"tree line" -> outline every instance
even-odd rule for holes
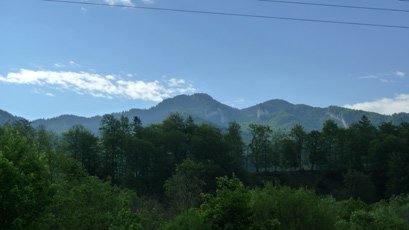
[[[256,172],[286,171],[311,171],[341,174],[344,179],[344,184],[351,189],[354,196],[363,195],[367,201],[390,197],[391,195],[409,192],[409,172],[406,166],[409,162],[409,123],[402,123],[397,126],[390,123],[384,123],[377,127],[373,126],[367,117],[363,116],[361,120],[347,128],[339,128],[333,120],[327,120],[324,124],[322,130],[305,131],[302,126],[296,125],[287,133],[280,131],[273,131],[267,126],[253,124],[249,126],[253,137],[249,146],[248,158],[254,165]]]
[[[288,132],[273,130],[268,126],[253,124],[249,126],[252,137],[249,145],[243,142],[240,125],[233,121],[225,131],[207,124],[196,124],[191,117],[172,114],[160,124],[144,127],[138,117],[131,119],[106,115],[102,118],[99,137],[81,126],[75,126],[62,135],[56,135],[42,128],[34,129],[26,120],[0,126],[0,174],[1,208],[0,229],[358,229],[369,225],[376,229],[406,229],[409,225],[408,208],[409,172],[409,124],[403,123],[397,126],[387,123],[376,127],[365,117],[348,128],[340,128],[332,121],[326,121],[321,131],[305,131],[302,126],[296,125]],[[324,179],[331,180],[339,175],[342,179],[339,190],[344,192],[343,201],[337,201],[327,194],[318,194],[322,185],[318,184],[309,189],[288,187],[275,179],[276,173],[299,177],[308,173],[325,175]],[[261,181],[256,178],[261,175],[265,176]]]

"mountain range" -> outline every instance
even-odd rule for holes
[[[267,124],[274,128],[288,129],[296,124],[300,124],[307,130],[319,130],[324,122],[329,119],[333,120],[341,127],[346,127],[360,120],[363,115],[367,116],[371,120],[373,124],[378,125],[384,122],[390,122],[397,124],[404,122],[409,122],[409,113],[402,113],[391,115],[383,115],[371,112],[357,110],[353,110],[336,106],[331,106],[324,108],[314,107],[302,104],[293,104],[283,100],[277,99],[271,100],[243,109],[238,109],[219,102],[207,94],[199,93],[191,95],[181,95],[164,100],[152,108],[146,109],[133,109],[118,113],[113,113],[114,116],[119,117],[123,115],[131,119],[135,116],[139,117],[144,125],[159,123],[172,113],[179,113],[185,116],[190,115],[197,123],[208,123],[221,128],[227,127],[230,121],[236,121],[246,130],[250,123]],[[42,126],[57,133],[61,133],[76,125],[82,125],[97,134],[102,116],[87,117],[83,117],[72,115],[62,115],[57,117],[48,119],[38,119],[31,122],[34,127],[38,127]],[[14,116],[7,112],[0,110],[0,124],[7,122],[12,122],[21,118]]]

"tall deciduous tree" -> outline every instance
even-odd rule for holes
[[[26,229],[31,226],[36,219],[40,216],[50,202],[53,191],[51,188],[51,177],[48,163],[47,156],[39,147],[38,140],[35,139],[35,131],[30,127],[25,127],[18,125],[8,125],[0,129],[0,225],[0,229]]]
[[[352,125],[348,130],[349,140],[349,147],[351,155],[350,157],[351,161],[351,167],[358,170],[363,168],[367,168],[369,165],[369,149],[371,140],[375,138],[377,134],[377,130],[366,116],[363,116],[360,121],[356,124]]]
[[[316,168],[321,168],[325,164],[326,160],[323,150],[321,135],[322,134],[318,131],[314,131],[316,130],[310,132],[307,136],[306,143],[306,148],[309,153],[309,159],[311,170],[318,169]]]
[[[271,165],[271,139],[270,139],[272,131],[271,131],[270,127],[262,125],[254,124],[250,124],[250,130],[252,135],[252,139],[250,145],[249,144],[250,150],[250,159],[252,163],[253,163],[255,167],[258,173],[262,167],[266,172]]]
[[[104,151],[102,163],[103,165],[103,176],[111,178],[113,183],[118,184],[122,175],[125,173],[125,163],[124,142],[130,133],[130,128],[128,119],[122,116],[119,120],[115,118],[112,114],[108,115],[105,115],[102,117],[100,130],[102,137],[102,143]]]
[[[198,163],[188,159],[179,164],[176,168],[176,173],[166,181],[164,185],[166,196],[168,197],[170,205],[175,213],[179,213],[191,207],[198,206],[200,199],[200,194],[205,183],[202,179],[204,172],[204,164]]]
[[[249,191],[242,183],[239,179],[235,178],[230,179],[226,177],[216,178],[218,187],[215,195],[206,194],[204,203],[201,205],[201,209],[206,220],[210,224],[212,229],[221,230],[221,229],[228,230],[234,230],[249,229],[250,225],[250,215],[251,217],[250,201],[251,195]]]
[[[304,147],[306,139],[307,134],[306,133],[301,125],[298,124],[294,126],[293,127],[290,132],[290,136],[293,140],[295,145],[294,147],[296,162],[296,167],[301,168],[302,168],[302,164],[304,152]]]
[[[339,133],[339,128],[336,123],[332,120],[328,120],[324,122],[321,134],[322,134],[322,142],[323,152],[325,156],[327,159],[327,164],[328,162],[327,168],[329,168],[333,169],[338,157],[338,149],[337,140]]]
[[[97,171],[99,167],[99,153],[98,138],[88,130],[83,127],[78,125],[71,128],[70,130],[63,134],[62,145],[63,151],[67,152],[70,156],[82,163],[84,167],[90,175],[97,175]]]
[[[227,134],[224,137],[228,149],[227,152],[229,158],[230,158],[229,162],[225,162],[230,165],[230,172],[239,173],[244,167],[244,149],[245,145],[242,139],[240,129],[241,129],[240,125],[236,122],[230,122],[229,125]]]

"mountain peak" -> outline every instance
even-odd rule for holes
[[[123,115],[131,119],[135,116],[139,116],[145,126],[147,125],[161,122],[172,113],[178,113],[191,116],[198,122],[209,123],[221,127],[226,127],[230,121],[235,121],[245,126],[250,123],[256,123],[265,124],[275,128],[289,128],[296,124],[301,124],[307,130],[320,129],[325,120],[332,119],[344,127],[358,121],[364,114],[376,125],[385,122],[391,122],[396,124],[402,122],[409,121],[409,114],[398,114],[391,116],[384,116],[379,114],[362,111],[351,110],[336,106],[332,106],[325,108],[313,107],[301,104],[293,104],[284,100],[278,99],[269,100],[245,109],[237,109],[224,104],[216,100],[209,95],[204,93],[197,93],[190,95],[179,95],[172,98],[167,98],[155,106],[149,109],[133,109],[120,113],[113,114],[117,116]],[[35,127],[42,125],[59,133],[68,130],[72,125],[80,124],[91,130],[95,133],[98,133],[101,117],[99,116],[88,118],[71,115],[64,115],[51,119],[41,119],[32,122]],[[17,119],[13,115],[0,110],[0,124]]]
[[[280,99],[272,99],[247,108],[243,110],[248,112],[256,110],[258,111],[261,110],[271,112],[283,110],[286,110],[295,106],[292,104],[284,100]]]
[[[0,111],[0,124],[5,124],[3,123],[12,122],[20,119],[22,119],[13,115],[8,112],[1,110]]]
[[[191,97],[194,98],[208,100],[214,100],[211,96],[205,93],[194,93],[196,94],[192,94]]]
[[[173,107],[175,106],[179,108],[188,107],[193,107],[202,106],[203,104],[207,104],[218,103],[217,101],[213,99],[210,95],[203,93],[194,93],[196,94],[188,95],[183,94],[174,97],[165,99],[154,107],[157,108],[169,107],[169,106]]]
[[[284,107],[293,106],[295,105],[287,101],[280,99],[272,99],[258,105],[276,106],[281,107],[286,106]]]

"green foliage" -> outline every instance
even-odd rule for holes
[[[177,216],[168,223],[162,228],[165,230],[193,230],[191,229],[198,230],[208,230],[212,229],[209,224],[204,221],[204,219],[199,210],[195,209],[188,209]]]
[[[409,225],[399,218],[395,216],[382,212],[382,210],[378,210],[370,212],[366,212],[361,210],[359,210],[351,214],[351,219],[349,225],[351,229],[364,230],[401,230],[408,229]]]
[[[259,172],[261,168],[264,168],[264,171],[267,171],[272,164],[271,155],[271,142],[270,137],[272,132],[270,127],[256,124],[252,124],[249,126],[251,131],[252,137],[251,143],[249,144],[250,152],[250,160],[255,166],[257,172]]]
[[[93,175],[97,175],[97,171],[100,166],[98,138],[92,134],[89,130],[87,130],[82,126],[73,126],[70,130],[63,134],[62,144],[62,150],[68,154],[73,158],[81,162],[83,166],[89,174]]]
[[[123,116],[118,120],[112,115],[105,115],[102,117],[100,130],[102,135],[103,156],[102,163],[102,172],[101,176],[105,178],[110,178],[114,184],[118,184],[124,172],[124,145],[126,138],[130,133],[130,129],[129,122],[127,118]]]
[[[161,203],[157,200],[151,197],[141,197],[139,198],[138,198],[135,205],[136,209],[136,212],[140,218],[140,222],[144,230],[151,230],[160,229],[161,226],[163,226],[165,218],[166,218],[166,211],[162,203]]]
[[[368,209],[369,208],[367,204],[362,201],[358,199],[354,199],[350,198],[350,199],[338,202],[339,210],[339,218],[344,221],[349,221],[351,217],[351,214],[356,211],[361,210],[367,211]]]
[[[283,139],[282,139],[280,143],[281,155],[281,166],[286,169],[290,169],[295,170],[299,165],[299,161],[298,156],[296,143],[288,137]]]
[[[112,229],[123,229],[127,226],[138,226],[138,218],[131,212],[130,208],[135,196],[132,192],[122,190],[111,186],[109,182],[103,182],[94,177],[85,177],[78,180],[68,181],[60,181],[56,188],[57,191],[53,198],[52,204],[47,208],[45,217],[42,221],[43,227],[47,228],[68,229],[107,229],[111,226]],[[118,221],[126,221],[121,223]]]
[[[407,196],[397,196],[399,197],[394,197],[387,201],[382,201],[369,206],[366,205],[361,202],[352,200],[346,201],[340,203],[342,212],[341,219],[337,223],[337,229],[357,229],[361,230],[367,229],[371,230],[392,229],[409,229],[409,200]]]
[[[80,126],[73,127],[60,138],[42,128],[35,130],[26,121],[0,127],[0,205],[0,229],[180,229],[409,229],[409,200],[407,195],[397,195],[408,193],[409,176],[409,125],[404,123],[400,125],[384,124],[377,129],[364,116],[359,123],[345,129],[339,128],[335,122],[326,121],[321,131],[304,132],[303,127],[295,125],[289,133],[273,131],[267,126],[251,125],[253,138],[249,145],[250,159],[259,173],[245,179],[249,184],[258,185],[262,179],[270,180],[275,175],[295,181],[294,185],[303,185],[304,180],[327,178],[327,192],[333,192],[337,197],[362,199],[337,202],[331,198],[317,195],[311,190],[269,185],[255,189],[247,188],[235,175],[242,178],[246,175],[243,154],[245,147],[241,138],[240,126],[233,122],[225,132],[208,124],[195,125],[191,117],[174,114],[161,124],[143,127],[139,118],[135,117],[131,123],[127,117],[103,116],[101,127],[101,137],[94,136],[91,132]],[[387,197],[392,198],[373,204],[366,204],[362,201],[369,203]],[[203,200],[200,204],[199,194],[204,192]],[[144,197],[137,199],[136,192]],[[309,183],[313,187],[317,180]],[[225,177],[234,174],[232,179]],[[311,171],[303,172],[308,167]]]
[[[311,191],[303,189],[292,189],[288,187],[277,187],[267,184],[264,188],[255,190],[252,193],[252,199],[251,204],[253,212],[251,219],[252,219],[252,229],[333,229],[337,218],[337,211],[334,199],[320,197]]]
[[[388,163],[389,163],[388,172],[389,179],[387,182],[387,192],[389,195],[405,193],[409,193],[409,152],[404,153],[392,153]]]
[[[240,174],[244,168],[244,151],[245,145],[242,139],[240,130],[241,128],[239,124],[235,122],[230,122],[227,131],[228,131],[224,138],[226,144],[228,149],[227,152],[229,158],[225,165],[229,168],[229,173],[233,173]]]
[[[250,199],[250,192],[242,183],[239,179],[235,178],[230,179],[226,177],[216,178],[218,187],[215,195],[207,194],[204,197],[204,202],[200,207],[206,222],[209,223],[212,229],[223,229],[227,230],[229,229],[233,230],[248,229],[250,225],[251,210],[249,205]]]
[[[304,129],[301,125],[297,124],[292,128],[289,135],[292,139],[294,143],[294,158],[289,161],[292,162],[290,165],[297,168],[302,168],[303,164],[302,160],[306,141],[307,135]]]
[[[41,214],[50,202],[50,196],[53,192],[51,184],[51,176],[45,153],[40,151],[38,143],[35,139],[34,130],[24,127],[18,125],[14,126],[9,125],[2,128],[0,134],[0,203],[1,207],[0,218],[0,229],[17,229],[28,228]]]
[[[306,150],[309,154],[309,161],[311,166],[311,170],[318,169],[322,169],[325,165],[327,161],[327,160],[324,149],[323,150],[322,136],[320,132],[318,131],[311,131],[308,135],[307,133],[306,142]]]
[[[127,209],[126,207],[121,209],[113,219],[108,229],[111,230],[142,230],[144,229],[141,223],[140,222],[140,218],[128,208]]]
[[[165,189],[165,193],[168,198],[170,206],[174,213],[178,213],[191,207],[198,206],[200,199],[200,194],[205,183],[204,181],[200,179],[204,173],[204,168],[203,164],[197,163],[191,160],[187,159],[180,164],[176,168],[176,173],[166,181],[164,185]]]
[[[373,202],[375,197],[375,187],[370,177],[367,175],[361,172],[354,170],[349,170],[344,176],[344,183],[349,192],[349,196],[353,198],[359,198],[364,201],[367,202]]]

